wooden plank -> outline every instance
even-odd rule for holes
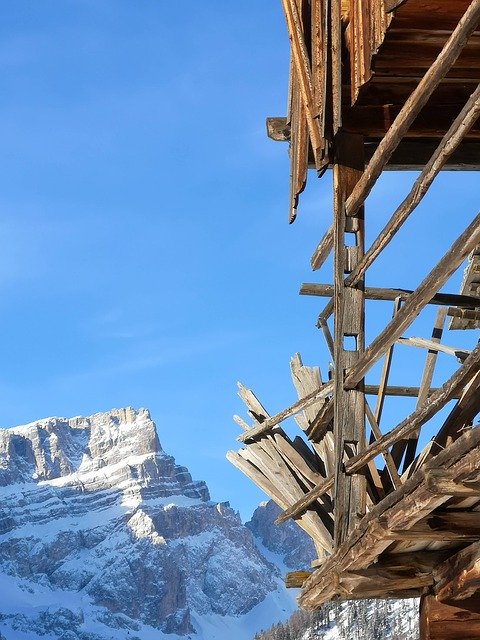
[[[428,396],[432,381],[438,354],[438,351],[434,350],[429,350],[426,357],[416,406],[418,407],[424,403]],[[448,308],[442,307],[437,312],[434,323],[432,334],[432,341],[438,344],[441,340],[443,332],[445,320]]]
[[[440,495],[463,498],[468,497],[480,498],[480,479],[476,477],[465,480],[459,480],[451,472],[444,469],[434,469],[429,471],[425,475],[425,485],[428,491],[435,495]]]
[[[376,150],[366,169],[364,177],[358,184],[348,199],[346,205],[347,215],[353,215],[363,203],[370,192],[388,160],[418,114],[442,79],[446,75],[457,59],[470,36],[477,28],[480,18],[480,0],[473,0],[440,53],[404,105],[402,109]]]
[[[393,459],[388,450],[384,450],[382,454],[385,461],[387,470],[393,487],[398,488],[402,484],[397,468]],[[369,406],[367,402],[365,404],[366,415],[374,436],[376,440],[380,439],[382,435],[375,416]]]
[[[334,138],[342,125],[342,31],[341,12],[342,14],[341,0],[329,0],[331,24],[330,27],[330,54],[331,94],[332,116],[332,137]]]
[[[334,487],[334,476],[333,474],[318,484],[294,504],[277,517],[276,524],[280,524],[291,518],[296,519],[304,513],[310,506],[316,500],[324,495]]]
[[[333,225],[330,225],[317,247],[312,255],[310,262],[312,270],[318,270],[324,263],[330,254],[333,247]]]
[[[453,355],[460,362],[464,361],[470,352],[460,348],[451,347],[443,344],[439,344],[432,340],[419,337],[399,337],[396,342],[403,345],[426,349],[435,353],[441,352],[449,355]]]
[[[316,402],[325,398],[331,394],[333,390],[333,381],[325,384],[320,388],[294,403],[289,407],[275,415],[272,416],[257,426],[251,429],[237,438],[240,443],[257,437],[266,433],[282,421],[294,415],[298,412],[303,410]]]
[[[385,395],[389,396],[406,397],[418,397],[420,387],[400,386],[392,386],[390,385],[385,388]],[[379,385],[371,385],[365,384],[365,394],[370,395],[377,395],[379,390]],[[431,388],[428,394],[429,396],[436,392],[439,388]],[[461,397],[458,392],[451,396],[455,398]]]
[[[383,365],[380,379],[379,388],[374,414],[375,423],[379,425],[380,424],[385,396],[385,390],[387,386],[390,371],[394,348],[394,344],[393,343],[386,353]],[[401,300],[398,296],[394,302],[393,312],[392,317],[395,317],[401,305]]]
[[[421,310],[435,294],[445,283],[470,252],[480,241],[480,214],[478,214],[467,228],[454,243],[450,249],[408,299],[395,317],[379,335],[366,349],[356,365],[347,373],[345,381],[345,388],[354,388],[362,379],[371,366],[384,354],[391,344],[399,338],[403,332],[417,316]]]
[[[437,292],[428,300],[427,304],[438,305],[451,305],[462,308],[476,308],[480,309],[480,297],[474,296],[469,296]],[[392,288],[365,287],[365,297],[370,300],[389,301],[395,301],[398,297],[403,301],[407,301],[414,292],[410,289]],[[333,296],[333,285],[328,284],[310,283],[302,283],[300,290],[300,295],[306,295],[324,297],[329,297]]]

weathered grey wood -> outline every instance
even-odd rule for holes
[[[391,446],[397,441],[406,438],[424,424],[452,398],[452,394],[458,392],[476,373],[480,368],[480,345],[477,345],[459,369],[417,409],[397,426],[374,443],[367,447],[363,453],[355,456],[345,464],[348,473],[356,473],[370,460],[382,453],[382,451]]]
[[[349,247],[346,239],[347,227],[344,202],[362,176],[364,165],[364,137],[346,133],[340,130],[334,138],[334,160],[333,177],[334,199],[334,337],[335,388],[333,397],[334,407],[335,487],[334,500],[335,526],[334,545],[339,546],[366,511],[366,485],[364,476],[347,477],[343,467],[347,449],[354,448],[357,453],[365,447],[365,425],[364,394],[362,389],[344,389],[344,372],[356,364],[363,353],[365,341],[364,326],[364,295],[361,289],[344,288],[344,273],[355,266],[364,251],[364,213],[361,207],[356,213],[354,231],[355,247]],[[355,344],[350,350],[344,342],[350,337]]]
[[[375,422],[379,425],[380,424],[385,396],[385,392],[387,385],[390,371],[394,348],[394,344],[392,344],[385,355],[379,386],[379,391],[374,413]],[[401,299],[397,297],[395,300],[394,304],[392,317],[395,317],[401,305]],[[376,435],[375,437],[380,437]]]
[[[330,254],[332,250],[333,246],[333,225],[330,225],[323,237],[320,241],[317,247],[312,255],[310,262],[312,270],[318,270],[324,263]]]
[[[290,126],[287,122],[287,118],[283,117],[267,117],[266,122],[267,134],[269,138],[275,141],[286,141],[290,140],[291,134],[291,130]]]
[[[322,319],[324,318],[319,318],[318,323],[319,328],[321,328],[328,348],[331,356],[334,357],[334,343],[333,338],[330,331],[327,320]]]
[[[303,365],[300,354],[296,353],[291,359],[290,364],[290,370],[293,383],[298,395],[299,399],[319,389],[322,385],[322,381],[319,368],[317,367],[308,367]],[[305,408],[302,423],[306,425],[305,431],[316,417],[324,404],[324,400]],[[296,418],[300,417],[297,414]]]
[[[417,407],[424,403],[428,396],[432,381],[438,354],[438,351],[434,350],[430,350],[427,354],[421,380],[417,403]],[[432,333],[432,341],[438,344],[441,340],[446,316],[447,312],[447,308],[443,307],[437,311]]]
[[[393,487],[398,488],[401,484],[401,480],[397,468],[391,455],[387,450],[383,450],[382,455],[386,464],[386,468],[389,474]],[[366,401],[365,403],[366,415],[374,436],[376,440],[380,439],[382,435],[375,416]]]
[[[436,343],[435,341],[419,337],[401,337],[397,339],[397,343],[409,346],[427,349],[432,352],[436,353],[440,352],[455,356],[461,363],[467,356],[469,352],[463,349],[451,347],[446,345]]]
[[[277,517],[275,523],[280,524],[291,518],[296,519],[306,511],[313,502],[324,495],[334,487],[334,475],[332,474],[327,478],[312,489],[303,497]]]
[[[480,113],[480,84],[473,93],[449,129],[415,182],[409,194],[397,208],[392,216],[365,254],[354,271],[348,276],[347,283],[353,286],[390,242],[398,231],[426,194],[433,181],[462,140],[465,135],[478,118]]]
[[[403,466],[404,474],[414,460],[417,447],[418,437],[418,432],[414,432],[408,440],[396,442],[392,450],[392,456],[398,466],[405,453],[405,458]],[[416,408],[422,405],[428,397],[438,354],[438,350],[429,350],[427,354],[416,404]],[[432,341],[436,344],[440,343],[443,331],[447,309],[443,306],[437,312],[432,333]]]
[[[333,390],[333,382],[328,382],[319,389],[306,396],[278,414],[272,416],[257,426],[237,437],[237,441],[244,442],[257,437],[266,433],[282,421],[294,415],[298,412],[303,410],[309,406],[331,394]]]
[[[473,307],[474,308],[480,309],[480,298],[477,297],[443,293],[436,293],[428,300],[428,304],[444,306],[449,305],[468,309]],[[365,295],[366,299],[372,300],[395,301],[398,297],[403,301],[407,301],[414,292],[413,290],[394,288],[365,287]],[[329,297],[333,296],[334,285],[313,283],[303,283],[300,289],[300,295],[306,295],[324,297]]]
[[[406,397],[418,397],[420,387],[401,386],[394,386],[390,385],[385,388],[385,395],[389,396]],[[379,387],[378,385],[371,385],[365,384],[365,394],[370,395],[378,395]],[[429,396],[439,389],[436,388],[431,388],[428,392]],[[454,398],[458,398],[459,394],[457,393],[451,397]]]
[[[480,241],[480,214],[478,214],[467,228],[454,243],[450,249],[407,300],[404,305],[388,325],[366,349],[356,365],[347,374],[345,380],[345,389],[354,388],[360,381],[369,369],[401,335],[416,317],[423,307],[444,284],[465,258]]]
[[[358,184],[346,202],[347,215],[354,215],[366,198],[395,149],[436,88],[456,61],[468,39],[477,27],[480,19],[480,0],[473,0],[467,10],[440,53],[404,105],[379,145],[372,158],[366,168],[364,177]]]

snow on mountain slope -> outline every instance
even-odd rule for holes
[[[193,481],[187,469],[176,464],[162,449],[148,411],[127,408],[87,417],[47,419],[0,432],[0,632],[9,640],[60,638],[66,640],[140,639],[145,640],[194,636],[200,640],[228,639],[250,640],[258,629],[287,616],[295,608],[292,596],[284,591],[278,570],[259,554],[251,534],[228,504],[211,503],[206,484]]]

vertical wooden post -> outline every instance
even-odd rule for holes
[[[420,605],[420,640],[480,640],[480,598],[476,595],[466,600],[459,600],[452,604],[440,603],[434,595],[426,595],[421,598]]]
[[[335,340],[334,347],[335,368],[334,423],[336,475],[335,482],[335,546],[339,546],[365,512],[366,494],[365,478],[361,475],[347,476],[344,470],[345,456],[357,453],[363,448],[365,439],[365,416],[363,380],[358,389],[344,390],[344,371],[355,365],[365,348],[364,323],[364,302],[363,281],[357,288],[345,287],[345,275],[354,269],[364,254],[364,211],[362,206],[353,217],[346,217],[345,203],[364,171],[364,145],[362,136],[340,130],[334,139],[334,165],[333,169],[334,195],[334,325]]]

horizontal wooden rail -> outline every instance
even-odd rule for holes
[[[480,21],[480,0],[473,0],[438,56],[407,100],[374,153],[362,176],[346,203],[346,211],[349,216],[355,215],[364,202],[394,151],[436,88],[454,64],[471,35],[477,27]]]
[[[468,255],[480,242],[480,214],[478,214],[463,233],[459,236],[450,249],[441,259],[430,273],[410,296],[403,306],[385,328],[366,349],[355,366],[348,371],[344,382],[345,388],[349,389],[354,388],[361,381],[365,374],[403,333],[433,296],[440,289]]]
[[[480,310],[480,298],[473,296],[444,293],[439,292],[433,295],[427,304],[438,305],[442,306],[449,305],[469,309],[476,308]],[[364,287],[365,299],[384,301],[395,301],[398,297],[403,301],[407,301],[412,294],[414,290],[395,288]],[[302,283],[299,294],[304,295],[323,297],[329,297],[333,296],[334,289],[333,285],[328,284],[306,283]]]

